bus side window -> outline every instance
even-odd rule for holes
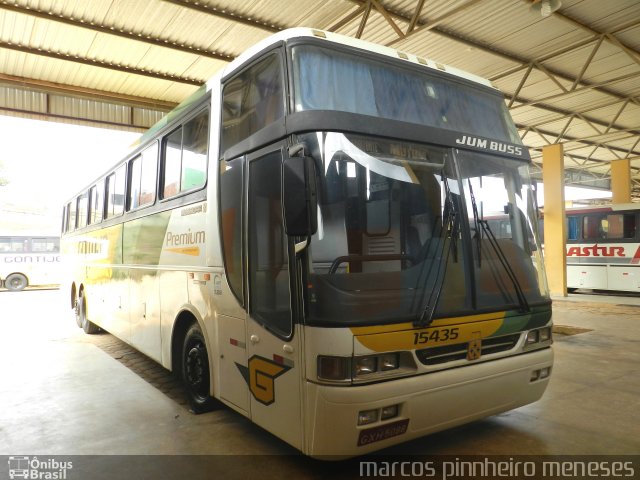
[[[280,57],[277,53],[269,56],[264,60],[250,67],[228,82],[224,87],[222,105],[222,128],[221,153],[269,124],[281,118],[284,114],[284,105],[283,84]]]
[[[87,226],[88,211],[88,196],[87,192],[85,192],[77,197],[77,217],[78,215],[77,226],[78,228],[82,228]]]
[[[206,109],[167,136],[163,143],[163,169],[162,198],[169,198],[183,192],[203,187],[206,183],[207,177],[207,167],[209,134],[209,110]]]
[[[71,231],[75,230],[76,226],[76,209],[77,205],[75,201],[74,201],[67,203],[67,210],[68,214],[67,221],[67,231]]]
[[[113,173],[107,177],[107,190],[106,194],[107,200],[107,204],[106,219],[123,214],[124,209],[125,191],[125,177],[126,165],[123,164]]]
[[[92,186],[89,192],[89,224],[95,224],[101,222],[103,218],[104,202],[103,203],[104,186],[104,182],[100,180],[96,185]]]
[[[2,253],[6,253],[11,251],[11,238],[9,237],[0,237],[0,252]]]
[[[604,238],[603,233],[605,237],[607,233],[603,231],[603,226],[601,222],[602,218],[600,216],[590,215],[585,215],[583,218],[583,235],[584,239],[597,239]]]
[[[569,216],[571,217],[567,217],[567,236],[568,240],[578,240],[579,236],[579,218],[574,216]]]

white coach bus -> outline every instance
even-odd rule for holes
[[[569,289],[574,290],[579,288],[633,292],[640,293],[640,227],[640,204],[628,204],[605,207],[585,207],[566,210],[567,224],[567,285]]]
[[[536,216],[529,177],[530,154],[520,141],[501,94],[485,80],[423,58],[327,32],[295,28],[278,33],[245,52],[143,136],[133,152],[69,200],[64,207],[63,248],[71,263],[68,294],[79,324],[88,334],[105,328],[182,377],[194,411],[206,411],[218,400],[305,453],[316,457],[355,456],[534,402],[545,391],[552,367],[551,308],[535,225]],[[512,239],[496,239],[484,218],[496,204],[510,215]]]
[[[60,283],[62,277],[60,251],[60,236],[32,235],[0,235],[0,286],[12,291],[20,291],[29,286],[50,285],[56,285]]]

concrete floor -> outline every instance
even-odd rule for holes
[[[88,336],[78,329],[58,290],[0,292],[0,455],[280,455],[257,461],[255,468],[261,470],[265,459],[280,473],[290,471],[297,477],[317,476],[317,469],[338,467],[318,467],[317,462],[298,458],[290,447],[226,407],[197,417],[187,410],[176,383],[168,373],[108,334]],[[638,455],[640,448],[640,297],[616,297],[573,294],[568,297],[554,300],[554,324],[591,329],[576,335],[555,337],[556,361],[549,388],[540,402],[510,412],[388,449],[382,454],[447,455]],[[252,463],[243,460],[243,479]]]

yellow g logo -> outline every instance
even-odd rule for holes
[[[254,356],[249,359],[248,368],[238,364],[236,365],[247,382],[250,390],[256,400],[265,405],[271,405],[275,400],[275,379],[290,369],[291,367],[277,363],[264,357]]]

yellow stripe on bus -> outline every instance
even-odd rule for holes
[[[193,247],[171,248],[165,249],[165,251],[175,253],[188,255],[193,256],[199,256],[200,254],[200,247],[197,246]]]
[[[503,318],[495,318],[482,321],[460,323],[441,326],[434,326],[427,328],[355,336],[356,340],[363,346],[371,351],[378,352],[408,350],[463,343],[467,343],[474,339],[487,337],[495,333],[503,325]]]
[[[465,316],[444,318],[435,320],[431,323],[430,327],[437,327],[470,323],[480,322],[488,320],[503,320],[507,312],[503,311],[501,312],[495,312]],[[369,335],[409,330],[415,330],[416,328],[412,322],[375,326],[353,327],[349,328],[354,336]]]

